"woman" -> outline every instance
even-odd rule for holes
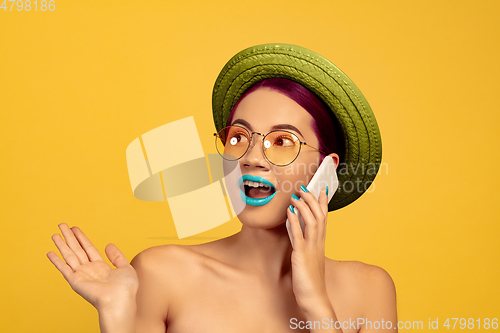
[[[191,246],[168,245],[150,248],[137,255],[130,264],[116,247],[110,243],[104,251],[116,269],[109,267],[79,228],[70,228],[64,223],[59,226],[64,238],[57,234],[52,237],[65,262],[53,252],[46,254],[75,291],[98,309],[101,332],[288,332],[293,331],[316,332],[396,332],[396,304],[394,284],[384,269],[358,262],[342,262],[325,258],[325,230],[328,211],[340,208],[352,202],[364,192],[375,176],[357,166],[380,162],[381,149],[378,128],[367,103],[352,82],[329,61],[310,51],[296,46],[268,44],[246,49],[231,59],[221,72],[214,88],[214,118],[218,132],[219,153],[238,162],[243,175],[254,182],[245,182],[246,207],[237,215],[243,226],[237,234],[214,242]],[[338,168],[340,188],[329,204],[327,198],[327,188],[322,189],[318,200],[301,185],[306,185],[325,155],[331,156]],[[306,226],[303,234],[295,211],[300,211]],[[285,224],[289,219],[294,247],[292,248]],[[346,186],[360,179],[363,187]]]

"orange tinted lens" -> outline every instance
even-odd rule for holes
[[[299,152],[300,148],[300,141],[298,137],[293,134],[289,132],[283,131],[275,131],[277,132],[272,132],[267,135],[264,140],[264,152],[266,156],[273,164],[280,165],[286,165],[292,162],[297,156]]]
[[[219,153],[226,159],[231,160],[235,160],[240,158],[246,151],[248,147],[249,143],[249,136],[248,131],[240,127],[234,126],[230,126],[223,129],[218,133],[216,142],[216,146]]]

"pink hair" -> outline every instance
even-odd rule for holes
[[[245,92],[232,109],[226,126],[230,126],[235,111],[240,102],[249,94],[257,89],[265,87],[274,90],[283,94],[297,103],[309,113],[314,119],[313,129],[319,141],[319,148],[329,154],[334,152],[338,154],[341,160],[343,156],[343,138],[341,130],[333,114],[325,103],[312,92],[300,84],[290,80],[282,78],[268,78],[256,83],[249,88]],[[322,160],[325,156],[321,152]]]

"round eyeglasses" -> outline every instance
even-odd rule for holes
[[[311,146],[306,143],[301,141],[296,135],[291,132],[284,130],[277,130],[264,134],[256,132],[250,132],[245,128],[234,125],[221,129],[218,133],[214,133],[216,144],[216,148],[218,152],[224,159],[233,161],[239,159],[244,156],[252,144],[254,134],[263,136],[262,147],[265,158],[271,163],[278,166],[285,166],[293,162],[299,155],[302,145],[306,145],[311,148],[317,150],[326,155],[326,153],[319,149]]]

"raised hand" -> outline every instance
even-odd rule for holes
[[[293,290],[298,304],[306,314],[310,314],[313,316],[321,314],[329,314],[333,309],[326,293],[325,268],[325,246],[326,224],[328,209],[328,199],[326,193],[326,188],[321,191],[318,200],[302,185],[301,200],[291,199],[294,211],[298,209],[305,222],[305,229],[303,234],[300,226],[298,217],[291,209],[287,209],[287,214],[290,224],[294,247],[291,260],[292,266],[292,282]]]
[[[138,280],[136,272],[119,249],[114,244],[108,244],[105,249],[106,256],[116,268],[113,268],[106,263],[99,252],[81,230],[77,227],[69,228],[65,222],[59,225],[64,239],[58,234],[53,234],[52,239],[60,252],[64,261],[54,252],[48,252],[47,256],[68,282],[74,291],[80,295],[99,310],[117,305],[123,306],[123,302],[134,302],[138,287]]]

